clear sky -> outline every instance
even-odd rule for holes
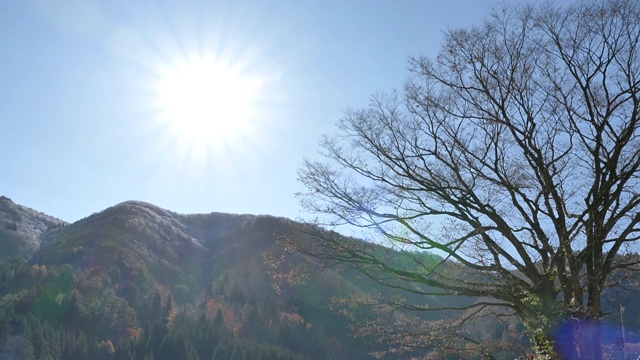
[[[335,124],[347,107],[364,107],[372,93],[402,88],[407,76],[407,57],[413,55],[435,56],[443,39],[443,30],[479,24],[499,2],[490,0],[245,1],[60,0],[0,1],[0,195],[66,221],[74,221],[126,200],[142,200],[181,213],[223,212],[279,215],[295,219],[304,216],[293,193],[301,190],[295,175],[304,157],[314,157],[322,134],[335,133]]]

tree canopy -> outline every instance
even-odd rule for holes
[[[401,92],[374,95],[368,108],[347,110],[339,123],[339,132],[322,140],[322,160],[306,160],[298,175],[306,190],[300,196],[303,207],[319,216],[321,224],[345,224],[374,230],[372,240],[409,253],[419,250],[434,251],[445,256],[440,264],[423,264],[417,256],[410,267],[390,263],[375,250],[319,231],[314,245],[299,245],[298,250],[323,259],[352,265],[386,285],[429,294],[478,296],[489,300],[477,304],[504,308],[522,318],[541,358],[601,359],[601,343],[580,336],[579,324],[561,341],[553,334],[560,324],[598,322],[603,316],[601,302],[603,288],[616,285],[618,269],[637,269],[636,252],[640,229],[640,4],[632,0],[581,1],[567,7],[553,4],[499,8],[480,26],[446,31],[444,43],[436,57],[416,57],[409,60],[411,78]],[[448,265],[448,272],[438,271]]]

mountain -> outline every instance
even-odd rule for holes
[[[301,224],[280,217],[216,213],[204,214],[179,214],[144,202],[130,201],[113,206],[73,223],[68,223],[0,197],[0,359],[107,359],[111,360],[156,359],[372,359],[371,354],[390,349],[379,338],[367,343],[354,336],[353,325],[375,324],[376,316],[366,308],[345,315],[334,299],[381,294],[391,297],[400,295],[409,303],[432,307],[468,305],[480,299],[411,295],[382,287],[348,268],[332,268],[306,276],[305,281],[274,288],[273,265],[277,264],[284,273],[304,260],[299,256],[286,253],[277,240],[281,237],[294,236],[304,240],[306,235],[299,231]],[[527,344],[522,325],[513,319],[506,321],[488,315],[466,325],[467,334],[492,344],[504,344],[515,349],[492,353],[495,359],[514,359]],[[605,300],[611,322],[622,321],[627,330],[637,329],[640,322],[640,309],[631,293],[611,290]],[[418,320],[454,318],[457,313],[424,313]],[[391,261],[406,261],[402,254],[380,248]],[[638,288],[626,274],[620,274],[620,281],[629,288]],[[384,359],[404,359],[408,354],[391,352]],[[441,261],[435,254],[420,254],[427,261]],[[606,338],[610,345],[618,340],[614,330]],[[635,332],[628,332],[627,341],[640,342]],[[417,348],[417,356],[427,354]]]
[[[365,359],[376,346],[367,345],[354,338],[347,329],[347,320],[330,310],[331,298],[362,291],[354,282],[335,270],[316,275],[305,283],[276,292],[266,261],[267,256],[279,257],[285,253],[276,242],[279,237],[296,231],[296,222],[271,216],[237,215],[217,213],[190,215],[178,214],[144,202],[127,201],[70,224],[14,203],[4,196],[0,200],[0,218],[4,227],[0,237],[3,258],[0,267],[0,358],[50,359],[138,359],[161,358],[208,359],[215,358],[322,359]]]
[[[0,258],[7,258],[17,256],[29,256],[39,249],[43,241],[46,241],[46,236],[52,230],[67,225],[64,221],[44,214],[24,206],[14,203],[11,199],[4,196],[0,196],[0,245]]]

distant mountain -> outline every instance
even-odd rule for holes
[[[5,258],[17,256],[29,256],[39,249],[42,242],[46,240],[46,236],[53,230],[67,224],[64,221],[44,214],[24,206],[14,203],[11,199],[0,195],[0,258]]]

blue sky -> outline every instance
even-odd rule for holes
[[[491,0],[408,1],[125,1],[59,0],[55,1],[0,1],[0,153],[0,195],[66,221],[74,221],[126,200],[142,200],[181,213],[219,212],[265,214],[295,218],[304,217],[294,193],[301,190],[295,175],[304,157],[314,157],[322,134],[335,133],[335,124],[347,107],[364,107],[372,93],[401,89],[408,75],[406,68],[408,55],[436,56],[445,29],[479,24],[499,2]],[[211,60],[246,87],[238,92],[252,94],[241,101],[227,100],[240,111],[215,115],[216,126],[184,125],[179,111],[173,111],[171,120],[166,114],[171,95],[164,94],[169,71],[186,68],[201,58]]]

